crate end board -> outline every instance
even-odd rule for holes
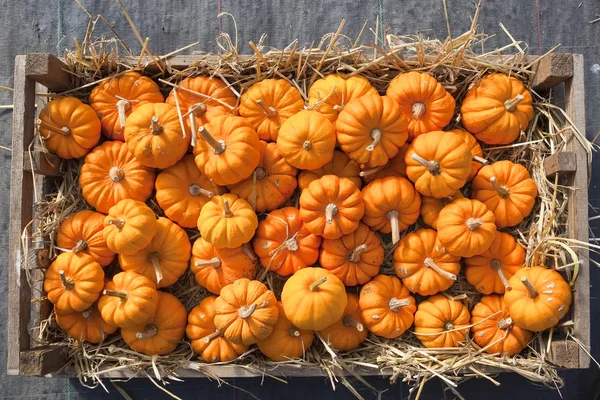
[[[21,264],[24,258],[20,245],[22,231],[32,219],[33,185],[32,173],[48,176],[60,176],[60,158],[37,150],[29,152],[29,146],[33,139],[33,119],[35,115],[35,83],[41,84],[52,91],[70,90],[72,81],[64,63],[58,58],[50,54],[30,54],[25,56],[17,56],[15,64],[15,105],[13,123],[13,159],[11,167],[11,225],[10,230],[9,317],[7,373],[13,375],[47,375],[59,369],[67,362],[66,353],[63,348],[49,346],[33,347],[29,332],[31,305],[31,293]],[[585,132],[585,122],[583,93],[583,56],[570,54],[552,54],[540,60],[535,67],[536,71],[532,84],[534,90],[542,92],[565,82],[567,112],[580,131]],[[586,188],[588,175],[584,148],[574,140],[566,151],[545,160],[546,171],[550,174],[554,173],[567,174],[577,187]],[[585,346],[590,346],[589,307],[589,266],[587,250],[580,250],[582,260],[575,298],[579,304],[574,313],[579,338]],[[590,361],[585,351],[572,341],[556,340],[551,345],[550,359],[560,368],[587,368]],[[569,227],[579,241],[587,234],[587,192],[580,190],[581,195],[571,201],[570,208],[585,203],[586,207],[570,219]],[[241,366],[203,366],[204,371],[226,377],[250,377],[261,376]],[[203,60],[206,56],[171,56],[167,60],[171,66],[185,67]],[[283,376],[321,376],[323,372],[319,367],[305,367],[298,371],[294,368],[288,371],[280,370]],[[133,371],[125,367],[106,377],[132,377]],[[196,377],[207,376],[198,370],[181,370],[181,376]],[[366,375],[388,375],[378,370],[360,370]],[[38,191],[43,188],[36,185]]]

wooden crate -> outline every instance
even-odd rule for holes
[[[56,156],[42,153],[32,145],[34,137],[34,118],[36,114],[36,91],[62,92],[71,88],[71,77],[62,61],[49,54],[18,55],[15,62],[12,161],[11,170],[10,227],[8,289],[8,350],[7,371],[8,375],[43,376],[55,372],[67,362],[68,349],[64,346],[39,346],[31,335],[33,327],[50,314],[50,303],[31,302],[42,293],[42,271],[48,264],[47,251],[30,242],[27,254],[23,254],[21,235],[32,219],[35,193],[39,196],[49,192],[53,180],[60,176],[61,160]],[[585,135],[584,61],[581,54],[552,54],[539,61],[532,86],[536,92],[542,93],[554,88],[556,91],[564,89],[565,110],[575,126]],[[553,178],[558,172],[565,183],[578,189],[570,193],[568,204],[568,236],[583,242],[588,242],[588,164],[586,152],[579,142],[573,138],[566,146],[566,150],[545,159],[546,174]],[[580,264],[571,313],[577,338],[589,349],[590,343],[590,297],[589,254],[586,248],[577,248]],[[549,361],[564,369],[588,368],[590,360],[588,354],[574,342],[563,339],[553,339]],[[190,377],[204,376],[203,371],[223,377],[258,376],[262,375],[238,365],[204,366],[199,369],[179,370],[179,376]],[[277,375],[298,376],[321,376],[324,372],[318,367],[306,368],[282,367],[268,373]],[[177,56],[169,59],[168,63],[179,70],[199,61],[199,56]],[[121,377],[135,375],[128,367],[108,373],[105,377]],[[33,285],[29,284],[23,262],[27,258],[32,267]],[[367,375],[379,374],[383,372],[371,369],[357,372]]]

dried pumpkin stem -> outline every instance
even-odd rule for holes
[[[310,151],[312,148],[313,147],[311,142],[308,140],[306,140],[303,144],[303,149],[307,151]]]
[[[438,266],[432,258],[428,257],[424,259],[424,265],[429,268],[433,269],[434,271],[448,279],[455,281],[457,280],[457,276],[445,270]]]
[[[213,259],[208,260],[204,260],[196,261],[194,265],[197,267],[206,266],[210,266],[216,269],[217,268],[221,267],[222,262],[221,262],[220,258],[216,257],[211,258]]]
[[[82,239],[80,239],[72,249],[73,254],[74,253],[78,253],[82,251],[85,251],[88,247],[88,245],[86,241]]]
[[[510,190],[506,187],[498,184],[497,182],[497,178],[495,176],[490,178],[490,183],[495,192],[499,195],[498,196],[504,199],[509,197],[510,195]]]
[[[439,163],[435,161],[431,161],[427,160],[415,153],[413,153],[410,158],[416,161],[425,167],[431,174],[435,176],[440,175],[441,171]]]
[[[277,111],[274,107],[270,106],[268,106],[260,99],[259,99],[255,101],[264,111],[266,116],[270,118],[276,117],[277,115]]]
[[[255,262],[259,259],[257,257],[252,250],[250,246],[247,243],[241,246],[243,251],[247,257],[248,257],[254,262]]]
[[[240,317],[240,318],[245,319],[251,316],[257,308],[257,304],[253,304],[249,307],[245,306],[243,306],[238,309],[238,313]]]
[[[160,254],[155,251],[151,253],[150,254],[148,258],[149,262],[152,264],[156,277],[157,282],[157,286],[161,281],[163,278],[163,276],[160,264]]]
[[[216,155],[222,154],[226,150],[226,146],[225,142],[221,140],[217,140],[208,132],[204,126],[201,126],[198,131],[204,140],[212,147],[213,151]]]
[[[126,112],[131,108],[131,104],[129,100],[124,99],[120,99],[116,104],[117,109],[118,113],[119,121],[121,128],[124,128],[126,124]]]
[[[297,251],[299,248],[299,246],[295,236],[294,237],[287,239],[284,243],[284,247],[289,251]]]
[[[61,134],[59,135],[67,136],[71,135],[71,131],[69,127],[65,126],[61,128],[57,127],[46,122],[38,118],[36,118],[35,123],[41,128],[46,129],[54,133]]]
[[[234,215],[230,208],[228,199],[223,202],[223,216],[226,218],[234,217],[232,216]]]
[[[144,327],[144,331],[142,332],[137,332],[135,335],[137,339],[139,339],[143,340],[151,338],[157,335],[158,333],[158,329],[156,325],[152,324],[149,324]]]
[[[325,207],[326,223],[328,224],[332,224],[333,222],[333,217],[337,215],[339,210],[338,209],[337,205],[333,204],[334,203],[330,203]]]
[[[494,271],[499,275],[500,279],[505,287],[506,291],[510,291],[512,288],[509,283],[509,282],[502,269],[500,261],[497,259],[493,259],[491,262],[491,266]]]
[[[126,301],[128,297],[128,293],[121,291],[107,290],[103,290],[102,294],[105,295],[116,297],[119,297],[122,301]]]
[[[219,337],[223,336],[224,332],[220,330],[216,329],[215,330],[212,334],[211,334],[204,337],[201,339],[206,343],[208,343],[215,339],[219,338]]]
[[[424,103],[419,102],[412,104],[413,119],[417,119],[424,115],[426,111],[426,107]]]
[[[191,196],[197,197],[198,196],[203,195],[210,199],[214,196],[214,193],[208,190],[202,188],[197,184],[193,183],[195,184],[190,185],[188,190]]]
[[[365,170],[361,171],[359,174],[360,177],[366,177],[376,173],[381,170],[388,167],[389,166],[389,162],[385,165],[381,166]]]
[[[289,335],[293,337],[300,337],[300,332],[296,327],[292,326],[289,330]]]
[[[504,102],[505,108],[506,110],[510,112],[514,112],[519,104],[524,100],[524,96],[520,94],[517,95],[517,96]]]
[[[472,159],[475,162],[479,163],[483,165],[486,165],[490,162],[486,159],[478,156],[473,156]]]
[[[84,318],[89,318],[92,314],[94,311],[94,306],[93,306],[89,308],[88,309],[81,312],[81,316]]]
[[[117,218],[119,219],[112,219],[108,220],[108,224],[113,225],[119,230],[123,228],[125,224],[125,221],[121,218]]]
[[[343,318],[343,322],[344,326],[357,328],[356,329],[360,332],[361,332],[365,329],[364,328],[363,324],[360,323],[355,320],[350,316],[346,316]]]
[[[164,128],[159,124],[159,120],[158,116],[154,115],[151,119],[151,124],[150,128],[151,132],[153,135],[157,135],[161,134],[164,130]]]
[[[527,289],[528,293],[528,296],[532,299],[533,299],[539,296],[539,292],[537,290],[533,285],[527,278],[528,277],[523,277],[522,276],[521,281]]]
[[[474,231],[478,229],[482,226],[484,222],[483,219],[479,218],[469,218],[466,222],[466,224],[469,230]]]
[[[391,311],[393,312],[397,312],[402,308],[400,307],[409,306],[412,302],[408,299],[400,299],[393,297],[389,300],[389,301],[388,305]]]
[[[353,263],[358,263],[361,259],[360,257],[362,253],[363,253],[367,250],[368,246],[366,244],[362,244],[358,246],[349,254],[349,261]]]
[[[109,173],[109,177],[111,181],[115,183],[119,182],[124,179],[125,175],[124,176],[124,171],[120,168],[116,166],[110,169]]]
[[[379,143],[382,137],[382,133],[380,129],[376,128],[371,131],[371,132],[370,136],[372,140],[371,144],[367,146],[365,150],[370,152],[374,151],[374,150]]]
[[[266,170],[262,167],[257,167],[254,172],[256,175],[256,179],[258,180],[262,180],[266,178],[267,174]]]
[[[58,271],[61,282],[65,290],[72,290],[74,287],[74,283],[72,279],[65,276],[65,272],[64,270],[60,270]]]
[[[391,227],[392,238],[392,242],[394,245],[399,242],[400,238],[399,223],[399,215],[398,211],[394,210],[390,210],[386,215],[387,219],[390,221]]]
[[[313,283],[309,286],[309,290],[312,292],[314,292],[318,291],[320,286],[326,282],[327,282],[327,278],[326,276]]]
[[[203,103],[195,103],[190,106],[187,112],[196,117],[201,117],[207,110],[207,106]]]
[[[506,330],[512,328],[512,327],[514,323],[511,317],[507,318],[502,318],[498,321],[498,325],[497,323],[499,329]]]
[[[454,324],[450,321],[449,321],[444,324],[444,330],[447,331],[452,331],[454,328]]]
[[[343,104],[339,105],[337,104],[333,106],[333,109],[339,113],[340,112],[344,109],[344,105]]]

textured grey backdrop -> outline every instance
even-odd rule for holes
[[[442,0],[362,0],[313,1],[283,0],[261,1],[257,0],[171,1],[152,0],[140,1],[123,0],[142,35],[150,37],[150,51],[162,54],[196,41],[201,43],[193,50],[216,51],[215,38],[219,30],[218,11],[229,12],[237,18],[241,52],[249,52],[248,40],[257,42],[263,32],[267,34],[266,45],[281,47],[298,38],[301,44],[320,40],[321,36],[336,29],[342,18],[346,19],[345,33],[352,37],[357,34],[366,19],[373,29],[380,5],[384,24],[396,33],[421,33],[431,37],[445,37],[447,33]],[[589,24],[600,12],[599,0],[486,0],[479,21],[485,32],[496,35],[486,45],[488,49],[507,43],[508,39],[498,25],[501,21],[515,37],[528,43],[531,53],[544,52],[561,43],[560,51],[584,53],[586,65],[587,135],[591,139],[600,128],[600,120],[596,112],[600,99],[600,23]],[[28,1],[0,0],[0,19],[3,27],[0,31],[0,85],[12,87],[14,55],[32,52],[47,52],[60,53],[73,44],[74,37],[81,38],[87,24],[87,17],[73,0]],[[108,398],[99,390],[93,392],[83,389],[75,380],[5,377],[6,353],[0,350],[0,397],[5,398]],[[249,390],[262,399],[281,397],[285,393],[286,398],[335,398],[351,396],[343,387],[332,393],[325,379],[293,379],[286,385],[272,381],[246,380],[239,379],[231,384]],[[498,379],[504,384],[496,389],[486,381],[472,380],[459,387],[466,399],[484,394],[488,400],[505,397],[539,399],[559,398],[557,393],[531,384],[518,376],[506,375]],[[0,276],[0,304],[6,304],[8,241],[8,206],[10,151],[0,150],[0,168],[5,171],[0,182]],[[115,0],[80,0],[92,15],[103,14],[117,29],[128,44],[136,49],[140,47]],[[171,385],[171,390],[185,398],[205,397],[248,398],[245,393],[205,380],[191,380],[183,384]],[[568,373],[563,395],[569,399],[591,399],[599,373],[595,366],[589,370]],[[475,8],[471,0],[447,0],[453,35],[466,31],[471,23],[470,18]],[[163,394],[147,382],[134,381],[122,385],[133,398],[163,398]],[[384,392],[383,398],[404,398],[408,396],[407,388],[399,384],[390,386],[386,379],[374,378],[370,382]],[[0,110],[0,146],[11,147],[11,110]],[[434,380],[425,386],[424,398],[453,398],[452,392],[442,393],[442,386]],[[0,348],[4,348],[6,337],[6,306],[0,306]],[[595,179],[590,190],[590,205],[600,207],[600,192]],[[0,105],[11,105],[13,96],[9,93],[0,91]],[[222,29],[232,33],[233,26],[229,17],[222,17]],[[597,324],[592,320],[593,338],[597,344],[600,337]],[[598,283],[600,278],[593,266],[592,283]],[[597,311],[596,298],[592,297],[592,308]],[[373,394],[365,390],[363,396],[373,399]],[[114,389],[109,385],[112,397],[119,397]],[[600,352],[595,348],[593,352],[597,357]]]

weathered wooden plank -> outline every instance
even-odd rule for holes
[[[571,152],[563,151],[556,153],[551,156],[544,159],[544,167],[545,173],[548,178],[553,177],[557,173],[562,174],[575,172],[577,168],[576,154]]]
[[[47,346],[42,346],[31,348],[20,353],[20,375],[27,376],[43,376],[58,371],[67,362],[68,354],[68,347],[64,345],[51,345]]]
[[[579,354],[580,348],[578,344],[571,340],[563,339],[559,340],[553,340],[550,346],[550,350],[548,357],[551,361],[553,363],[560,368],[573,369],[581,368],[580,365],[581,360]]]
[[[60,169],[62,162],[61,158],[53,154],[39,150],[33,150],[25,154],[23,167],[25,171],[32,171],[36,174],[47,176],[58,177],[62,175]],[[32,161],[33,163],[33,169],[32,166]]]
[[[34,53],[26,55],[26,62],[25,75],[32,80],[46,87],[51,91],[63,91],[71,88],[71,75],[66,71],[67,67],[60,59],[53,55],[48,53]]]
[[[535,75],[532,82],[532,88],[537,92],[542,92],[556,86],[561,83],[566,81],[572,77],[574,72],[573,59],[572,55],[568,53],[553,53],[539,60],[535,68]]]

